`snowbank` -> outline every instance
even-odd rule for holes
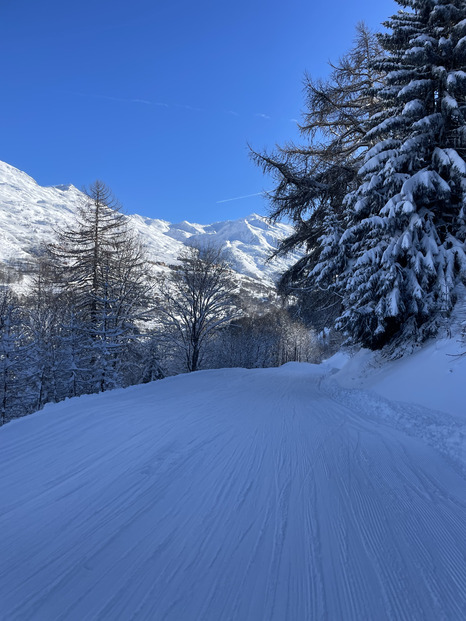
[[[377,394],[391,400],[420,405],[430,409],[442,411],[457,416],[466,417],[466,345],[460,342],[458,337],[430,342],[413,355],[394,361],[382,361],[378,355],[363,349],[345,363],[334,376],[341,387],[373,391]]]

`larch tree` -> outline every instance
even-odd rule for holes
[[[69,304],[73,309],[74,334],[80,333],[80,384],[88,383],[88,391],[103,390],[123,384],[124,366],[128,361],[124,354],[133,338],[138,335],[140,322],[146,318],[150,289],[149,277],[144,249],[135,235],[129,230],[126,217],[121,213],[119,205],[108,187],[99,180],[92,184],[87,192],[87,199],[78,210],[74,224],[69,228],[59,231],[57,241],[49,246],[50,253],[60,274],[61,287],[68,293]]]
[[[285,273],[280,284],[281,291],[303,297],[302,306],[308,308],[314,326],[321,329],[339,315],[341,298],[334,294],[334,273],[343,270],[345,258],[339,246],[339,239],[345,227],[346,217],[343,198],[357,186],[357,172],[365,152],[374,143],[367,136],[368,119],[380,111],[380,103],[374,89],[381,79],[381,72],[372,65],[381,49],[376,36],[361,22],[357,27],[355,42],[351,50],[332,66],[328,80],[316,80],[307,75],[305,81],[306,108],[300,130],[307,143],[302,145],[288,144],[271,154],[251,152],[254,161],[276,180],[275,190],[269,194],[271,220],[290,218],[296,231],[281,242],[276,254],[284,255],[298,248],[305,248],[305,256]],[[318,273],[313,272],[318,264]]]

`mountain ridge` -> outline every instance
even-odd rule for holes
[[[269,258],[282,238],[292,233],[292,226],[282,223],[270,223],[265,217],[254,213],[247,217],[234,220],[217,221],[210,224],[201,224],[184,221],[177,223],[135,214],[127,215],[129,226],[140,234],[147,248],[150,259],[155,263],[173,265],[185,246],[213,245],[222,249],[227,259],[239,274],[271,285],[287,267],[299,258],[298,252],[285,259],[280,257],[268,262]],[[11,262],[33,258],[41,244],[52,239],[55,229],[71,225],[77,208],[85,200],[85,194],[71,184],[65,184],[41,187],[30,175],[0,160],[0,260]]]

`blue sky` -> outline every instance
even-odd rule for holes
[[[111,187],[127,212],[175,221],[186,219],[203,223],[241,217],[253,212],[265,214],[268,206],[261,196],[252,196],[273,185],[249,159],[247,143],[259,150],[299,138],[296,126],[303,105],[302,82],[305,71],[316,77],[326,77],[328,60],[337,60],[352,44],[355,24],[362,19],[374,29],[400,7],[392,0],[336,0],[332,3],[314,0],[252,0],[218,1],[158,0],[81,0],[77,2],[22,0],[0,0],[1,38],[0,159],[26,171],[42,185],[72,183],[80,188],[99,177]]]

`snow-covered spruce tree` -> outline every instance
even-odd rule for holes
[[[254,161],[277,180],[275,188],[269,195],[271,218],[275,220],[286,217],[294,223],[295,233],[281,242],[276,254],[284,255],[298,248],[305,247],[306,255],[285,273],[279,285],[282,292],[300,296],[303,312],[317,329],[331,325],[340,312],[340,297],[334,294],[334,275],[344,268],[345,257],[338,243],[345,226],[344,196],[356,187],[357,172],[362,163],[363,154],[372,144],[367,135],[367,120],[379,110],[380,103],[373,90],[382,73],[372,65],[381,49],[376,37],[362,22],[357,27],[355,42],[351,50],[332,66],[328,80],[316,80],[307,75],[305,80],[306,108],[300,130],[307,143],[302,145],[288,144],[271,154],[251,152]]]
[[[341,239],[341,246],[345,249],[347,268],[338,277],[339,289],[344,298],[344,309],[339,324],[355,341],[371,348],[378,348],[398,340],[421,340],[436,332],[440,317],[449,313],[455,301],[454,289],[458,274],[466,268],[465,250],[466,134],[466,2],[462,0],[396,0],[403,8],[385,24],[390,32],[379,37],[386,54],[374,65],[387,75],[377,94],[383,102],[383,111],[373,117],[367,139],[377,143],[366,153],[364,164],[360,170],[360,187],[346,197],[349,225]]]

